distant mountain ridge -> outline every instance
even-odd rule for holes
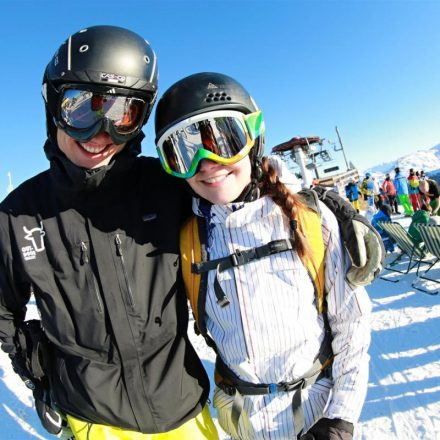
[[[408,174],[410,167],[417,171],[423,170],[429,177],[437,177],[440,173],[440,143],[428,149],[422,150],[418,150],[414,152],[400,157],[393,161],[385,162],[364,170],[360,174],[362,178],[367,172],[379,179],[384,178],[386,173],[390,173],[392,178],[394,175],[394,169],[398,166],[403,174]]]

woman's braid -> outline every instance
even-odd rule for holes
[[[286,186],[280,181],[277,173],[270,163],[268,157],[263,157],[262,162],[262,166],[263,174],[260,180],[260,188],[261,194],[270,196],[277,205],[280,206],[283,212],[290,221],[297,221],[297,209],[305,207],[299,195],[290,192]],[[300,257],[304,256],[309,251],[309,247],[305,238],[296,226],[293,230],[294,238],[296,245],[296,250]]]

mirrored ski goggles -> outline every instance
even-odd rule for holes
[[[247,115],[236,111],[214,111],[185,119],[167,130],[157,141],[157,148],[159,157],[166,172],[174,176],[187,179],[193,176],[197,171],[199,163],[202,159],[208,159],[223,165],[228,165],[236,163],[248,155],[258,136],[264,133],[264,124],[262,112],[258,111]]]
[[[140,130],[146,113],[150,105],[148,100],[128,95],[126,90],[120,90],[113,88],[108,88],[100,90],[94,90],[70,87],[61,91],[58,119],[62,128],[72,137],[81,141],[90,139],[100,131],[105,130],[119,143],[125,142]]]

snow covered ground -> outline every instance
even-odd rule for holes
[[[375,440],[440,440],[440,295],[431,295],[418,291],[411,286],[412,282],[431,290],[440,289],[440,285],[427,281],[417,281],[414,268],[408,275],[384,272],[385,277],[401,281],[394,283],[379,279],[367,288],[368,292],[373,303],[373,312],[370,375],[368,394],[355,436],[356,440],[362,439]],[[0,440],[10,440],[49,439],[54,437],[47,434],[41,426],[33,408],[31,395],[19,378],[13,373],[6,355],[0,351]],[[193,341],[211,377],[212,377],[214,357],[201,338],[191,335]],[[430,272],[430,276],[440,280],[440,262]],[[30,316],[37,314],[33,304],[30,308]],[[400,222],[407,226],[410,220],[401,218]],[[396,255],[389,255],[387,261],[392,260]],[[229,438],[223,434],[222,439]]]

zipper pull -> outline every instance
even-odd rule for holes
[[[81,253],[80,262],[82,265],[86,263],[89,263],[88,253],[87,250],[88,250],[86,244],[83,242],[82,241],[80,245],[81,249]]]
[[[121,243],[122,243],[120,239],[118,234],[116,234],[115,239],[116,246],[117,250],[117,254],[118,256],[122,256],[122,252]]]

